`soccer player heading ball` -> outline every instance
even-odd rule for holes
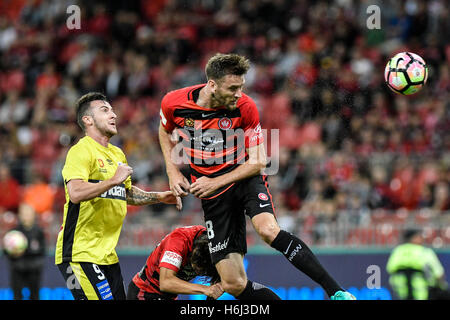
[[[220,276],[223,289],[238,299],[246,300],[255,299],[280,299],[273,291],[263,285],[254,283],[247,279],[243,263],[243,258],[247,251],[246,240],[246,214],[250,219],[255,229],[264,241],[280,252],[298,269],[302,271],[322,286],[331,299],[344,300],[355,299],[352,295],[342,289],[323,267],[305,243],[293,234],[280,229],[275,216],[274,207],[266,175],[262,173],[266,165],[266,158],[261,127],[257,108],[253,99],[243,93],[244,77],[250,67],[250,63],[245,57],[235,54],[217,54],[210,58],[205,68],[207,83],[184,88],[167,93],[162,100],[161,106],[159,135],[161,148],[164,156],[171,190],[177,196],[186,196],[189,192],[201,199],[211,256]],[[191,172],[190,181],[181,172],[171,157],[176,145],[171,141],[171,135],[175,130],[178,134],[185,154],[189,160]]]

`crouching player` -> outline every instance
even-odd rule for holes
[[[212,263],[209,251],[208,240],[205,227],[199,225],[193,226],[177,228],[163,238],[162,240],[151,253],[142,269],[134,276],[128,287],[127,300],[173,300],[177,299],[178,294],[202,294],[214,299],[219,298],[224,292],[220,282],[220,278],[215,267]],[[197,276],[201,276],[210,277],[211,286],[188,282]]]

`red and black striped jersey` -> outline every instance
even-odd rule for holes
[[[151,253],[147,259],[146,263],[139,273],[133,277],[133,281],[137,287],[141,289],[141,292],[157,293],[171,299],[176,299],[178,295],[174,294],[161,292],[159,280],[160,268],[163,267],[173,270],[177,273],[177,277],[188,282],[197,276],[192,267],[190,261],[190,257],[193,250],[194,240],[206,230],[205,226],[197,225],[193,226],[189,226],[177,228],[163,238],[161,241]]]
[[[216,177],[232,170],[240,164],[244,163],[248,157],[247,148],[263,143],[263,138],[258,111],[253,99],[244,94],[237,102],[237,108],[229,111],[226,107],[214,109],[201,107],[195,103],[201,90],[206,84],[195,85],[169,92],[162,98],[160,117],[162,126],[169,132],[176,130],[179,140],[188,159],[194,178],[202,176]]]

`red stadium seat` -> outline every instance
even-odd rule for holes
[[[133,230],[132,238],[132,242],[133,246],[143,246],[144,244],[144,235],[143,237],[144,231],[142,227],[139,227]]]
[[[382,210],[375,210],[371,215],[371,222],[375,224],[378,223],[383,222],[387,219],[388,215],[386,211]]]
[[[416,224],[423,225],[427,224],[430,220],[432,216],[430,211],[426,210],[422,210],[415,215],[415,219],[414,219]]]
[[[350,232],[348,237],[347,240],[347,244],[352,245],[368,245],[373,244],[374,240],[375,231],[371,228],[357,228]]]
[[[441,229],[441,233],[440,234],[443,241],[444,245],[449,245],[450,243],[450,226],[448,226],[446,227]]]
[[[409,215],[409,211],[407,210],[399,210],[393,215],[392,220],[394,223],[401,224],[405,223],[407,220]]]
[[[398,228],[396,228],[394,224],[390,223],[385,223],[377,227],[375,235],[375,239],[374,244],[379,245],[395,245],[397,244],[399,239],[399,235]]]
[[[439,230],[433,227],[425,227],[423,230],[422,235],[425,243],[429,245],[431,245],[432,244],[434,239],[439,235]]]

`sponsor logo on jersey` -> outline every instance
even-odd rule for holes
[[[173,265],[178,268],[180,268],[182,263],[182,256],[175,252],[169,251],[165,251],[163,256],[161,260],[161,263],[165,262],[166,263]]]
[[[110,189],[99,195],[100,198],[113,199],[122,200],[126,201],[126,193],[125,184],[121,184],[113,187]],[[93,183],[97,183],[101,181],[102,180],[93,180],[89,179],[89,182]]]
[[[124,186],[120,185],[113,187],[102,194],[99,196],[103,198],[115,199],[126,200],[126,191]]]

